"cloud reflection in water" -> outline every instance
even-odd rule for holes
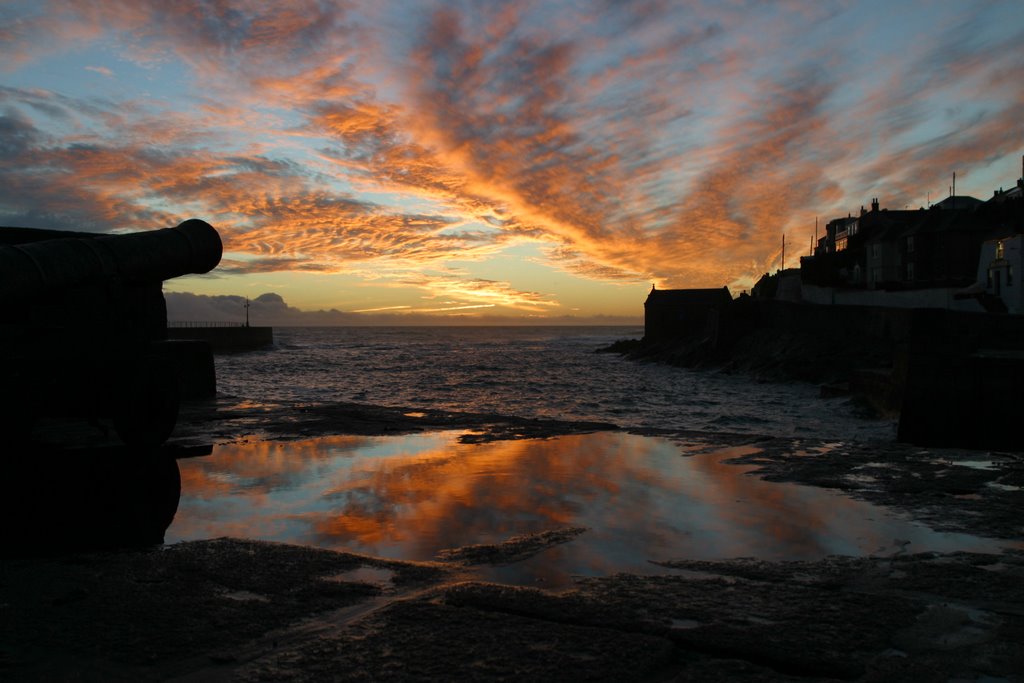
[[[182,494],[177,517],[166,535],[169,542],[227,535],[313,545],[399,559],[428,560],[442,549],[480,543],[498,543],[512,536],[572,526],[589,527],[588,533],[513,566],[483,571],[490,578],[512,582],[563,582],[569,574],[591,575],[656,569],[648,560],[725,558],[747,556],[770,559],[811,559],[833,554],[862,555],[899,550],[895,539],[911,540],[910,550],[992,550],[997,543],[964,535],[936,533],[872,505],[819,488],[767,482],[748,474],[750,469],[722,462],[755,447],[724,448],[712,453],[684,458],[681,447],[669,440],[612,432],[545,439],[461,444],[455,431],[394,437],[330,437],[305,441],[240,443],[217,446],[212,457],[181,462]]]

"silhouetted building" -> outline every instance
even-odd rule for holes
[[[758,300],[776,300],[797,303],[802,300],[801,289],[801,272],[799,268],[788,268],[773,274],[765,273],[751,289],[751,297]]]
[[[728,287],[705,289],[684,289],[658,290],[653,286],[645,302],[645,341],[651,341],[691,336],[705,332],[709,326],[732,300]]]
[[[997,191],[988,203],[965,195],[950,196],[926,210],[889,210],[880,208],[878,199],[872,199],[870,211],[862,207],[859,215],[834,219],[827,224],[825,235],[819,240],[813,256],[801,258],[802,299],[813,303],[948,308],[969,311],[1006,310],[1002,303],[992,301],[1008,286],[1009,264],[995,264],[990,287],[988,273],[996,249],[994,240],[1005,240],[1024,231],[1023,202],[1017,199],[1024,191],[1023,177],[1014,189]],[[982,256],[982,244],[992,240],[988,256]]]
[[[962,195],[960,196],[950,196],[932,205],[932,208],[939,210],[968,210],[976,208],[985,202],[971,196]]]

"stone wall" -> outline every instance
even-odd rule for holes
[[[895,291],[829,287],[803,283],[801,291],[803,301],[815,304],[843,306],[859,306],[897,308],[934,308],[965,312],[985,312],[978,299],[956,299],[955,295],[961,288],[935,288]]]

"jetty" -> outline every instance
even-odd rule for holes
[[[251,326],[246,323],[194,321],[168,321],[167,333],[168,339],[181,340],[201,340],[207,342],[214,352],[234,352],[251,350],[273,346],[273,328],[268,326]]]

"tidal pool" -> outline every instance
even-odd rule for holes
[[[686,456],[687,446],[665,439],[614,432],[474,444],[459,443],[462,432],[436,432],[394,437],[339,436],[288,442],[250,442],[216,446],[211,456],[180,461],[181,495],[176,515],[164,538],[169,542],[227,536],[311,545],[393,559],[430,560],[441,550],[474,544],[502,542],[513,536],[570,527],[587,527],[587,532],[519,563],[479,569],[482,578],[517,584],[565,585],[573,575],[605,575],[617,572],[665,573],[649,560],[755,558],[766,559],[817,559],[829,555],[889,555],[900,552],[969,550],[994,553],[1006,544],[964,534],[939,533],[889,510],[824,489],[794,484],[765,482],[750,473],[751,467],[724,464],[723,460],[758,450],[749,445]]]

